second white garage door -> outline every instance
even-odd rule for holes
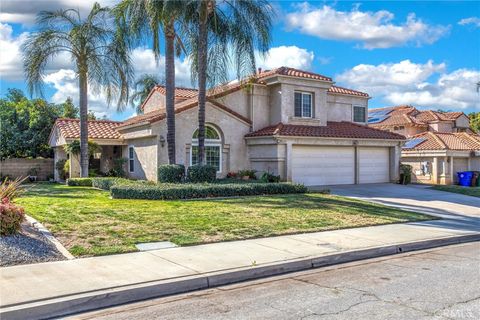
[[[302,183],[308,186],[317,185],[355,184],[355,155],[353,147],[324,147],[302,146],[294,146],[292,158],[292,180],[297,183]]]
[[[358,148],[359,156],[359,183],[384,183],[390,181],[389,166],[389,148],[383,147],[362,147]]]

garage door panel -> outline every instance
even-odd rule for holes
[[[384,183],[390,181],[389,149],[385,147],[362,147],[358,149],[359,155],[359,183]]]
[[[302,183],[306,185],[323,185],[346,184],[352,184],[355,182],[354,155],[354,147],[323,147],[301,146],[293,146],[292,169],[292,180],[298,183]]]

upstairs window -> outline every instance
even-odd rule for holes
[[[313,113],[312,110],[312,93],[300,92],[295,92],[295,105],[294,116],[297,117],[308,118],[312,118]]]
[[[362,106],[353,106],[353,120],[354,122],[365,123],[366,121],[366,107]]]

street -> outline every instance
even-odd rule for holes
[[[480,243],[477,242],[370,260],[296,273],[190,293],[125,305],[74,316],[69,319],[269,319],[459,319],[480,319]]]

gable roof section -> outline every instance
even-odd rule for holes
[[[331,86],[328,90],[329,93],[336,94],[341,94],[359,96],[364,97],[368,97],[370,96],[366,93],[355,90],[350,89],[342,87],[336,86]]]
[[[148,124],[162,120],[166,118],[166,109],[160,109],[151,112],[140,115],[130,118],[125,121],[118,127],[120,129],[132,125],[143,123]],[[207,98],[207,102],[241,120],[251,125],[251,120],[245,117],[224,105],[217,101],[212,98]],[[175,114],[178,114],[184,111],[192,109],[198,105],[198,101],[196,97],[191,99],[181,102],[175,105]]]
[[[270,126],[248,134],[244,137],[280,136],[311,137],[339,138],[358,139],[378,139],[401,140],[406,140],[403,135],[381,130],[358,124],[342,121],[344,122],[327,122],[327,126],[292,125],[280,123],[276,125]]]
[[[88,120],[88,139],[120,139],[121,137],[120,133],[116,129],[123,123],[114,121],[106,120]],[[53,128],[52,129],[52,133],[55,128],[59,129],[61,135],[66,139],[80,139],[80,119],[74,119],[60,118],[56,120]]]
[[[379,121],[369,122],[369,125],[375,127],[386,127],[403,125],[426,126],[430,123],[441,121],[454,121],[459,117],[465,113],[461,112],[444,112],[429,110],[421,111],[410,105],[399,106],[371,109],[369,111],[369,119],[371,119],[373,114],[383,111],[389,111]]]
[[[422,139],[421,142],[410,147],[407,145],[403,147],[403,150],[408,151],[416,151],[439,150],[469,151],[480,150],[480,136],[475,134],[463,133],[450,133],[428,132],[422,133],[412,137],[411,141],[415,139]]]
[[[195,97],[198,95],[198,90],[194,88],[178,87],[177,88],[176,86],[174,95],[176,98],[180,98],[187,99]],[[166,93],[166,89],[165,86],[161,85],[157,85],[154,89],[155,90],[163,95],[167,94]]]

